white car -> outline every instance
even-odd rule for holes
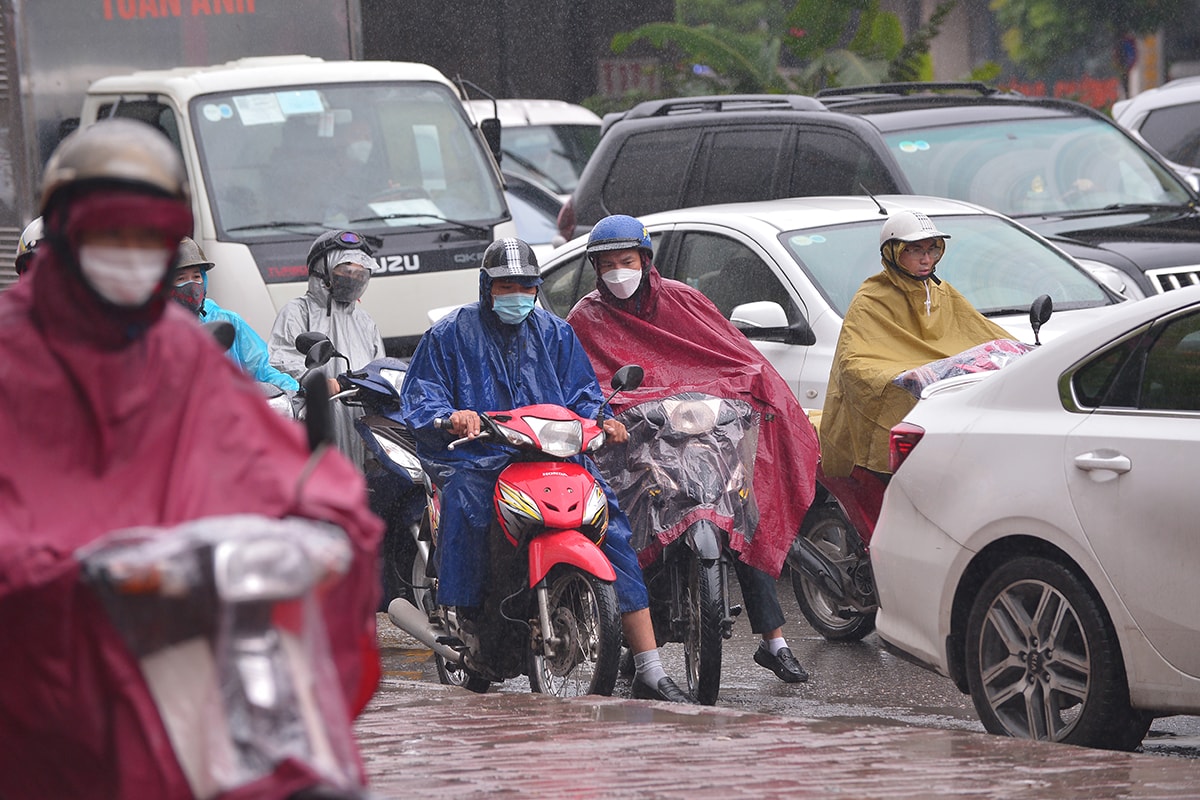
[[[540,183],[564,201],[574,189],[585,164],[598,144],[602,121],[600,117],[585,107],[558,100],[534,99],[469,100],[465,105],[476,120],[496,116],[501,121],[501,167],[505,171]]]
[[[1061,251],[1026,228],[1001,215],[965,202],[910,195],[870,197],[806,197],[675,210],[641,216],[654,244],[654,263],[663,275],[698,288],[749,337],[790,384],[805,409],[821,409],[843,314],[863,280],[882,269],[877,241],[885,215],[882,211],[919,210],[929,215],[951,238],[937,272],[977,307],[1023,342],[1034,342],[1027,315],[1032,301],[1042,293],[1051,295],[1057,312],[1042,338],[1051,337],[1090,316],[1105,313],[1121,299]],[[585,258],[586,235],[559,247],[544,267],[540,303],[564,318],[578,299],[595,288],[595,272]]]
[[[1161,154],[1179,174],[1188,179],[1194,188],[1200,187],[1200,76],[1173,80],[1161,86],[1144,91],[1129,99],[1114,103],[1112,113],[1114,121]]]
[[[922,400],[892,432],[894,471],[870,548],[880,605],[876,630],[889,648],[952,679],[972,699],[986,729],[997,734],[1115,749],[1133,749],[1141,742],[1153,716],[1200,713],[1200,553],[1197,540],[1200,498],[1195,485],[1196,464],[1200,462],[1200,287],[1190,287],[1112,309],[1103,320],[1077,327],[1010,365],[979,380],[928,386]]]

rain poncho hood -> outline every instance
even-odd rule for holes
[[[856,464],[877,472],[889,472],[889,432],[916,403],[915,397],[892,381],[903,371],[953,355],[987,341],[1010,337],[1006,331],[980,314],[959,292],[947,283],[909,278],[885,262],[885,269],[864,281],[848,307],[837,344],[820,422],[822,469],[827,475],[845,478]]]
[[[273,326],[268,342],[270,365],[298,379],[306,372],[305,356],[295,349],[295,339],[302,332],[324,332],[331,340],[335,349],[349,360],[349,364],[336,357],[319,369],[321,373],[331,378],[350,369],[360,369],[373,360],[385,355],[383,341],[375,322],[357,302],[341,303],[332,300],[323,275],[310,274],[306,294],[288,302],[280,311]],[[338,445],[356,465],[362,466],[365,452],[361,438],[354,428],[354,420],[362,416],[363,410],[335,402],[333,409],[334,438]]]
[[[731,542],[746,563],[776,577],[814,495],[818,448],[816,434],[786,381],[702,293],[682,283],[665,279],[647,262],[641,287],[627,300],[618,299],[602,280],[597,279],[597,289],[583,298],[567,317],[588,354],[601,384],[607,386],[615,370],[627,364],[640,364],[646,372],[640,389],[618,395],[612,402],[617,411],[684,391],[698,391],[725,398],[749,402],[762,416],[754,474],[754,492],[759,502],[759,525],[752,539]]]
[[[220,306],[210,299],[206,298],[203,304],[200,317],[203,322],[226,321],[232,324],[235,330],[234,342],[228,353],[229,357],[243,369],[254,380],[275,385],[284,390],[294,392],[300,388],[295,378],[277,369],[270,364],[266,342],[257,334],[241,316]]]
[[[350,572],[324,594],[323,607],[343,693],[350,711],[359,712],[372,692],[378,675],[374,622],[379,589],[376,561],[381,525],[368,511],[363,480],[340,454],[328,449],[301,486],[309,456],[302,430],[273,413],[262,400],[258,387],[238,370],[187,312],[166,301],[161,319],[130,340],[121,326],[57,259],[52,248],[39,248],[30,276],[0,296],[0,446],[8,456],[0,461],[0,644],[5,689],[0,698],[0,797],[190,797],[156,710],[133,661],[93,595],[80,584],[75,550],[112,530],[137,525],[171,525],[201,517],[237,513],[329,519],[346,530],[355,552]],[[293,765],[280,766],[293,783],[258,786],[248,796],[284,795],[310,780]]]

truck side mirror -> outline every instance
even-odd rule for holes
[[[501,124],[499,118],[492,118],[484,119],[479,122],[479,128],[498,165],[501,161],[502,157],[501,142]]]

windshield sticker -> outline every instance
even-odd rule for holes
[[[276,95],[269,93],[260,94],[236,96],[233,99],[243,125],[248,126],[279,123],[285,122],[285,118]]]
[[[827,241],[825,236],[818,234],[804,235],[792,237],[789,241],[790,245],[797,247],[804,247],[816,244],[820,244]]]
[[[204,118],[211,122],[218,122],[222,119],[221,111],[217,104],[210,103],[203,106],[202,111]]]
[[[275,93],[281,110],[284,115],[322,113],[325,109],[319,92],[315,90],[294,90],[292,91],[282,91]]]
[[[902,152],[911,153],[930,150],[930,146],[929,143],[923,140],[918,140],[914,141],[903,141],[899,143],[898,147]]]

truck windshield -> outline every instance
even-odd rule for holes
[[[359,230],[493,223],[507,215],[499,183],[485,150],[453,92],[439,84],[415,83],[400,84],[353,84],[205,95],[191,101],[190,115],[204,170],[207,191],[222,238],[251,241],[320,228],[352,227]]]
[[[1084,116],[1048,119],[992,120],[960,125],[889,132],[885,138],[916,193],[954,198],[984,205],[1010,216],[1067,213],[1135,205],[1184,205],[1191,198],[1179,179],[1155,161],[1112,126]]]

